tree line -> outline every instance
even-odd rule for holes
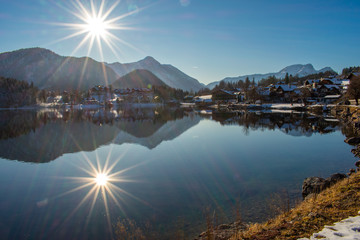
[[[19,107],[41,103],[47,102],[48,97],[52,97],[61,96],[63,103],[68,103],[77,104],[82,103],[85,99],[89,99],[92,93],[91,89],[84,91],[82,91],[75,89],[60,92],[59,90],[53,91],[49,91],[45,89],[39,89],[32,84],[25,81],[20,81],[12,78],[8,78],[0,77],[0,107]],[[168,86],[152,86],[152,89],[156,97],[155,101],[166,102],[174,99],[177,100],[181,100],[190,92],[179,89],[175,89]],[[112,86],[110,85],[104,88],[104,91],[110,94],[113,94],[114,90]],[[99,91],[98,94],[102,94]]]
[[[19,81],[12,78],[8,78],[0,77],[0,107],[15,107],[36,104],[37,100],[41,98],[41,94],[45,94],[32,84],[25,81]]]

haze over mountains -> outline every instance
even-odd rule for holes
[[[212,82],[206,86],[173,66],[168,64],[161,64],[152,57],[147,57],[139,61],[131,63],[110,63],[112,64],[98,62],[88,57],[76,58],[78,57],[67,57],[61,56],[49,50],[41,48],[30,48],[28,49],[22,49],[10,52],[0,53],[0,76],[22,80],[32,83],[41,89],[60,90],[68,90],[75,89],[86,90],[96,85],[107,85],[114,84],[114,88],[142,87],[150,85],[160,85],[165,84],[171,87],[188,91],[197,91],[205,87],[213,88],[221,81]],[[301,77],[321,72],[330,71],[334,71],[329,67],[317,70],[310,64],[296,64],[284,68],[278,72],[263,74],[255,74],[236,77],[229,77],[222,79],[226,82],[236,82],[248,78],[256,81],[273,76],[277,78],[284,78],[286,74]]]
[[[205,86],[195,79],[187,75],[171,65],[161,64],[151,57],[147,57],[137,62],[124,64],[118,63],[108,64],[98,62],[90,58],[63,57],[49,50],[41,48],[31,48],[29,49],[22,49],[11,52],[0,53],[0,76],[12,78],[29,82],[40,88],[65,90],[74,89],[86,90],[96,85],[108,85],[113,83],[121,77],[137,69],[145,69],[150,71],[162,81],[166,84],[171,87],[189,91],[197,91]]]
[[[205,86],[195,79],[189,76],[182,72],[178,69],[171,65],[165,64],[161,64],[152,57],[148,56],[142,60],[132,63],[127,63],[123,64],[119,63],[106,64],[111,68],[120,76],[123,76],[128,73],[136,69],[143,69],[147,70],[151,72],[169,86],[174,88],[186,90],[191,91],[189,90],[197,91],[205,87]]]
[[[4,77],[14,78],[18,80],[23,80],[33,84],[40,88],[65,90],[72,89],[86,89],[95,85],[101,84],[105,84],[107,79],[111,82],[118,78],[118,77],[112,69],[104,68],[102,64],[90,58],[77,58],[71,57],[67,58],[59,55],[49,50],[40,48],[33,48],[29,49],[24,49],[0,54],[0,75]]]
[[[296,65],[291,65],[284,68],[278,72],[263,74],[256,74],[246,75],[235,77],[228,77],[221,80],[222,81],[234,83],[239,81],[240,80],[246,81],[244,80],[248,77],[250,81],[255,80],[255,82],[257,82],[263,79],[265,79],[271,76],[275,76],[276,78],[281,79],[285,78],[287,72],[290,75],[295,76],[302,77],[322,72],[331,71],[335,73],[335,71],[329,67],[326,67],[316,71],[312,64],[308,64],[304,65],[300,64],[294,64]],[[205,86],[211,89],[215,87],[216,85],[220,83],[220,81],[218,81],[217,82],[213,82]]]

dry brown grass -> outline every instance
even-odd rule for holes
[[[360,209],[360,173],[358,172],[349,178],[341,181],[317,195],[308,198],[296,207],[289,211],[280,215],[274,219],[262,224],[253,224],[245,231],[240,232],[231,238],[232,240],[239,239],[252,239],[256,240],[279,239],[297,239],[303,237],[310,237],[314,232],[318,232],[326,225],[330,225],[347,217],[356,215]]]

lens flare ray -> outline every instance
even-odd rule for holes
[[[79,0],[71,1],[71,7],[57,5],[78,19],[79,23],[56,22],[51,24],[61,26],[76,32],[57,41],[67,40],[85,34],[82,42],[84,41],[89,43],[89,51],[91,51],[93,47],[92,42],[96,41],[99,48],[98,49],[102,59],[100,60],[104,61],[102,43],[106,44],[112,52],[116,55],[115,49],[116,43],[110,40],[111,39],[128,46],[124,40],[117,37],[109,31],[116,30],[120,31],[125,30],[136,30],[136,28],[130,27],[120,22],[122,20],[137,13],[142,10],[141,8],[116,16],[109,17],[114,13],[116,8],[119,4],[120,0],[116,1],[110,6],[106,7],[106,1],[102,0],[100,4],[95,4],[94,0],[90,0],[88,6],[87,6]],[[72,54],[78,50],[83,44],[80,43],[75,49]]]
[[[74,49],[70,55],[72,56],[83,47],[87,42],[87,55],[88,57],[96,46],[101,62],[105,62],[103,45],[107,47],[117,59],[120,59],[119,54],[124,54],[119,45],[130,47],[136,51],[142,53],[139,49],[133,46],[123,39],[110,32],[119,31],[136,30],[136,28],[126,26],[127,24],[121,21],[126,18],[142,11],[145,7],[124,13],[120,15],[115,15],[115,9],[119,6],[120,0],[115,1],[112,5],[107,6],[105,0],[97,1],[97,5],[94,0],[89,0],[88,4],[79,0],[72,0],[68,6],[59,3],[55,3],[59,7],[75,17],[78,22],[68,23],[70,22],[60,22],[50,23],[50,24],[63,27],[74,32],[69,35],[50,43],[53,44],[79,37],[84,36]],[[80,78],[79,85],[80,85],[84,77],[88,62],[87,59],[84,64]],[[108,83],[105,65],[103,65],[104,84],[108,86]],[[67,58],[57,70],[58,72],[67,62]]]
[[[118,184],[129,182],[137,182],[131,179],[127,179],[123,176],[126,172],[137,167],[142,164],[138,164],[115,172],[114,170],[118,163],[124,158],[127,151],[125,151],[116,158],[112,158],[113,146],[111,146],[110,149],[105,157],[104,161],[100,161],[99,152],[95,152],[95,159],[91,160],[85,152],[82,152],[83,168],[76,164],[73,165],[81,170],[88,176],[64,177],[64,178],[80,185],[66,192],[55,197],[56,198],[62,197],[79,191],[84,192],[84,195],[76,206],[64,220],[63,224],[66,224],[79,210],[83,206],[88,206],[89,208],[86,213],[85,228],[89,225],[91,219],[97,202],[102,202],[105,212],[106,222],[111,233],[112,228],[109,204],[111,203],[118,207],[121,212],[126,215],[125,209],[126,202],[124,197],[126,196],[131,198],[146,205],[150,204],[130,193],[118,186]],[[73,140],[75,145],[79,146],[74,138]]]

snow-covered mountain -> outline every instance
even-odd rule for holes
[[[116,62],[116,63],[107,64],[107,66],[113,69],[120,77],[125,75],[131,72],[136,69],[143,69],[147,70],[151,72],[169,86],[174,88],[181,89],[189,91],[194,90],[192,91],[197,91],[205,87],[197,80],[187,75],[178,69],[171,65],[167,64],[162,64],[160,63],[152,57],[149,56],[139,61],[131,63],[124,63],[124,64]]]
[[[228,77],[223,79],[219,81],[213,82],[205,86],[211,89],[213,88],[222,81],[229,82],[238,82],[239,80],[243,80],[243,81],[248,77],[252,82],[253,78],[256,82],[262,80],[260,79],[265,79],[271,76],[274,76],[281,79],[285,78],[287,72],[290,75],[302,77],[307,76],[312,74],[316,74],[322,72],[330,71],[334,72],[334,70],[329,67],[321,68],[323,69],[317,70],[315,69],[312,64],[308,64],[304,65],[300,64],[294,64],[296,65],[291,65],[284,68],[278,72],[263,74],[257,74],[247,75],[235,77]]]
[[[65,90],[70,89],[80,89],[85,90],[97,85],[104,85],[111,84],[121,77],[135,70],[140,69],[148,70],[170,87],[186,90],[192,90],[197,91],[205,86],[195,79],[187,75],[171,65],[161,64],[152,57],[147,57],[135,63],[115,63],[109,64],[96,61],[88,57],[76,58],[78,57],[67,57],[61,56],[47,49],[39,48],[30,48],[28,49],[22,49],[10,52],[0,53],[0,76],[26,81],[40,88]]]

